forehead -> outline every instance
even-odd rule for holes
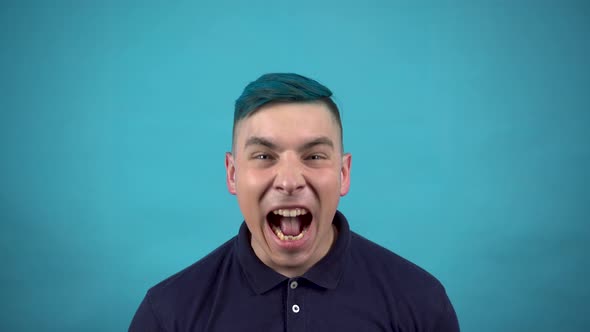
[[[244,143],[249,137],[256,136],[274,140],[278,143],[289,144],[316,138],[322,136],[329,137],[338,147],[341,144],[339,136],[340,130],[336,120],[324,103],[281,103],[264,106],[248,117],[240,121],[236,127],[236,143],[238,148],[243,148]]]

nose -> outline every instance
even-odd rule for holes
[[[282,158],[277,165],[277,169],[274,186],[276,190],[287,195],[291,195],[301,190],[305,187],[305,179],[303,175],[301,164],[296,156],[289,156],[288,157]]]

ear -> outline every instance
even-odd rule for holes
[[[341,196],[345,196],[349,191],[350,185],[350,179],[351,163],[352,157],[350,153],[346,153],[342,158],[341,179],[340,190],[340,194]]]
[[[226,182],[228,190],[232,195],[236,195],[236,191],[235,176],[236,170],[233,156],[230,152],[226,152],[225,158],[226,178]]]

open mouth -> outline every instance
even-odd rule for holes
[[[283,241],[294,241],[302,239],[311,224],[313,218],[310,212],[303,208],[290,208],[286,209],[279,209],[271,211],[267,216],[267,220],[272,230],[279,239]]]

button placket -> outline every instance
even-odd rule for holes
[[[300,280],[292,279],[287,282],[287,304],[285,309],[287,310],[287,331],[304,331],[305,325],[305,318],[304,313],[305,308],[303,304],[304,298],[304,287],[303,289]]]

